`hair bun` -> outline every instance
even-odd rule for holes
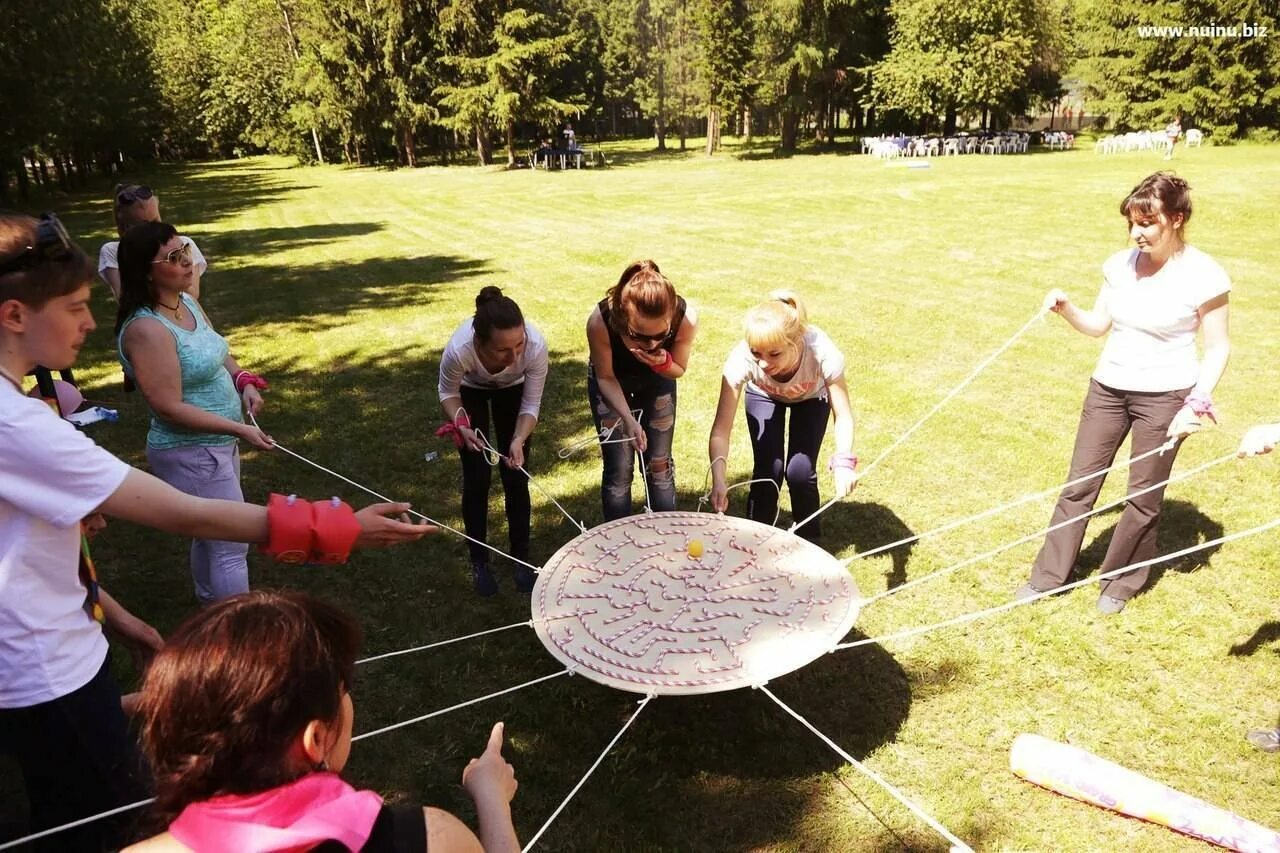
[[[482,288],[478,294],[475,301],[477,310],[486,303],[503,296],[502,289],[496,286],[490,285]]]

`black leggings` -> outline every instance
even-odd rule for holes
[[[749,391],[745,395],[745,409],[754,456],[753,479],[771,479],[779,488],[764,483],[753,483],[749,489],[748,514],[751,519],[772,525],[777,508],[779,490],[785,477],[790,492],[794,520],[799,521],[813,514],[819,507],[817,461],[830,415],[830,403],[825,399],[814,398],[792,403],[786,403]],[[795,531],[801,536],[815,542],[820,535],[820,519],[814,518]],[[786,436],[786,413],[790,413],[789,441]]]
[[[490,444],[503,454],[507,454],[514,433],[523,393],[523,383],[499,389],[479,389],[463,386],[460,390],[462,402],[474,429],[481,430]],[[484,454],[464,448],[460,450],[463,473],[462,506],[466,535],[482,542],[487,542],[487,514],[493,467],[486,460]],[[528,560],[531,508],[528,479],[524,473],[500,462],[497,466],[503,487],[512,556]],[[486,548],[473,542],[468,542],[471,561],[487,563],[491,552]],[[527,440],[524,446],[527,467],[531,445]]]

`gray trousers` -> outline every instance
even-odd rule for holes
[[[244,500],[240,484],[240,459],[237,442],[223,445],[183,447],[161,450],[148,447],[147,457],[153,474],[180,491],[199,497],[238,501]],[[248,590],[247,544],[216,540],[192,539],[190,551],[190,565],[197,598],[204,605]]]
[[[1145,454],[1167,441],[1166,431],[1191,389],[1166,392],[1135,392],[1112,389],[1091,379],[1082,411],[1068,477],[1069,481],[1110,466],[1126,436],[1132,431],[1131,457]],[[1164,487],[1127,500],[1099,571],[1103,573],[1156,556],[1158,526]],[[1088,518],[1049,533],[1036,559],[1030,582],[1039,589],[1051,589],[1069,581],[1082,545]],[[1105,478],[1097,477],[1062,490],[1050,521],[1054,525],[1092,510]],[[1168,479],[1181,443],[1172,450],[1143,459],[1129,468],[1128,493]],[[1126,601],[1145,585],[1150,570],[1145,567],[1101,583],[1104,594]]]

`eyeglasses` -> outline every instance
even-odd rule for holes
[[[152,260],[152,264],[166,263],[172,265],[190,265],[192,261],[191,245],[184,243],[183,245],[170,251],[163,258]]]
[[[72,256],[73,245],[66,230],[54,213],[46,213],[38,220],[34,244],[26,246],[18,255],[0,263],[0,275],[31,268],[46,262],[64,260]]]
[[[670,334],[670,328],[657,335],[647,334],[641,334],[628,326],[626,334],[634,340],[641,342],[657,344],[663,342]]]
[[[138,185],[120,192],[116,197],[117,205],[121,207],[129,206],[139,201],[144,201],[152,198],[154,194],[151,188],[145,185]]]

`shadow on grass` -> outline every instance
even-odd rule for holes
[[[1184,500],[1166,499],[1163,503],[1157,549],[1157,554],[1173,553],[1222,536],[1224,532],[1222,525],[1214,519],[1202,513],[1196,505]],[[1188,573],[1205,567],[1221,546],[1214,546],[1170,561],[1153,565],[1144,592],[1154,587],[1167,572]],[[1100,534],[1081,552],[1077,562],[1076,578],[1084,578],[1100,568],[1115,531],[1115,524]],[[1118,515],[1122,510],[1123,504],[1099,515]]]
[[[852,544],[859,554],[913,536],[913,532],[891,508],[882,504],[858,501],[856,491],[851,498],[833,505],[823,516],[823,546],[834,554]],[[896,588],[906,582],[906,570],[915,542],[910,542],[883,553],[891,559],[891,567],[886,576],[886,589]]]
[[[1234,644],[1230,649],[1229,654],[1236,657],[1251,656],[1264,646],[1273,644],[1280,640],[1280,621],[1267,621],[1257,628],[1250,638],[1240,643]],[[1276,649],[1276,653],[1280,655],[1280,649]]]
[[[239,257],[252,257],[309,246],[326,244],[339,239],[370,235],[385,228],[380,223],[323,223],[294,227],[278,227],[250,229],[242,231],[224,231],[200,240],[201,251],[208,257],[215,259],[214,275],[218,273],[217,266]]]

